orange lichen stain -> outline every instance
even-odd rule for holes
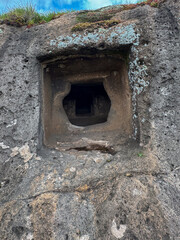
[[[36,192],[36,189],[40,187],[42,185],[44,177],[45,176],[43,172],[42,174],[34,178],[31,184],[31,185],[30,189],[32,193]]]
[[[32,201],[34,202],[31,203],[32,209],[32,218],[34,235],[33,235],[35,240],[51,239],[51,240],[55,239],[54,234],[53,228],[55,219],[55,215],[57,207],[58,197],[58,195],[53,193],[44,193],[46,194],[42,194]]]
[[[54,189],[54,185],[56,177],[54,176],[57,174],[51,173],[47,176],[47,178],[45,182],[45,186],[48,191],[50,191]]]
[[[15,208],[12,206],[17,202],[15,201],[11,201],[5,204],[1,207],[0,208],[0,221],[1,223],[3,216],[5,219],[5,216],[9,214],[10,216],[12,214],[11,211],[15,213]]]
[[[76,187],[76,191],[80,192],[84,192],[89,190],[90,189],[90,185],[89,187],[87,184],[84,185],[77,188]]]
[[[133,177],[133,174],[128,172],[128,173],[125,174],[127,178],[128,177]]]
[[[55,171],[51,172],[47,175],[46,175],[43,173],[40,175],[34,178],[31,184],[30,190],[32,195],[33,195],[38,192],[51,191],[54,189],[54,185],[59,176],[58,177],[58,173],[57,170],[53,170]]]
[[[64,172],[67,173],[71,172],[70,171],[69,167],[68,169],[67,167]]]

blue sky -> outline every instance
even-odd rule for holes
[[[37,11],[42,12],[44,12],[52,10],[63,10],[68,9],[66,10],[73,9],[77,10],[86,9],[95,9],[106,6],[110,5],[121,4],[132,3],[136,3],[139,1],[137,0],[0,0],[0,12],[8,11],[8,9],[18,6],[24,6],[28,3],[30,3],[34,6],[35,6]]]

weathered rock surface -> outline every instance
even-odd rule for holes
[[[48,23],[27,29],[0,25],[0,155],[0,240],[48,240],[52,239],[61,240],[113,240],[117,239],[128,240],[178,240],[180,236],[180,151],[180,93],[179,79],[180,75],[180,4],[178,0],[168,0],[156,8],[145,6],[119,13],[114,16],[115,19],[121,19],[121,23],[109,29],[96,29],[90,33],[86,31],[72,34],[71,29],[75,23],[76,13],[70,13]],[[116,146],[116,152],[112,153],[90,148],[85,151],[76,150],[62,151],[48,148],[43,144],[42,109],[42,80],[41,62],[61,56],[68,56],[72,54],[82,54],[85,49],[106,49],[129,46],[130,50],[129,61],[129,80],[132,93],[133,123],[134,132],[130,140],[123,144]]]

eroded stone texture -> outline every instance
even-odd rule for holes
[[[17,28],[4,25],[0,25],[0,147],[0,240],[51,240],[114,240],[118,239],[127,240],[178,240],[180,235],[179,165],[179,136],[180,128],[179,107],[180,103],[179,90],[179,49],[180,39],[179,32],[180,8],[179,1],[169,0],[161,4],[159,8],[153,8],[146,6],[118,13],[112,18],[121,20],[121,23],[108,29],[100,28],[90,32],[86,31],[72,34],[71,29],[75,23],[76,13],[70,13],[48,23],[28,29],[24,27]],[[85,133],[82,139],[82,129],[73,132],[74,126],[68,122],[72,136],[60,148],[57,142],[49,148],[45,144],[44,139],[43,90],[43,73],[42,68],[53,62],[69,59],[91,53],[91,57],[98,53],[103,55],[113,49],[118,50],[120,55],[125,49],[127,58],[122,65],[126,63],[127,81],[131,98],[129,106],[131,116],[128,121],[130,130],[122,142],[122,134],[118,135],[116,139],[109,138],[103,139],[102,131],[98,137]]]
[[[48,146],[55,147],[61,149],[69,149],[74,147],[79,148],[81,140],[89,138],[95,144],[102,142],[109,142],[111,147],[118,145],[132,136],[132,119],[131,92],[129,84],[127,67],[124,60],[126,56],[119,54],[109,54],[103,51],[99,54],[75,56],[70,59],[66,58],[52,63],[46,63],[43,72],[43,115],[44,143]],[[90,146],[90,141],[87,141],[87,146]],[[71,91],[73,96],[68,97]],[[86,140],[84,140],[84,148],[85,144]]]

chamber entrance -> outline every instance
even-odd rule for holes
[[[86,145],[91,144],[91,141],[96,143],[104,141],[110,143],[112,146],[127,142],[132,133],[132,122],[131,91],[129,84],[127,64],[124,59],[127,59],[126,54],[118,49],[118,51],[107,52],[97,51],[97,55],[90,51],[89,54],[83,55],[83,51],[80,55],[62,56],[50,62],[45,62],[43,66],[43,82],[42,86],[43,100],[43,109],[42,113],[43,120],[44,144],[49,147],[53,147],[60,150],[67,150],[74,146],[80,147]],[[83,139],[87,140],[86,144]]]
[[[80,126],[86,126],[101,123],[103,123],[107,121],[108,115],[110,110],[111,102],[105,90],[102,81],[101,83],[77,84],[72,84],[70,93],[64,98],[63,102],[63,106],[66,113],[70,122],[75,125]]]

